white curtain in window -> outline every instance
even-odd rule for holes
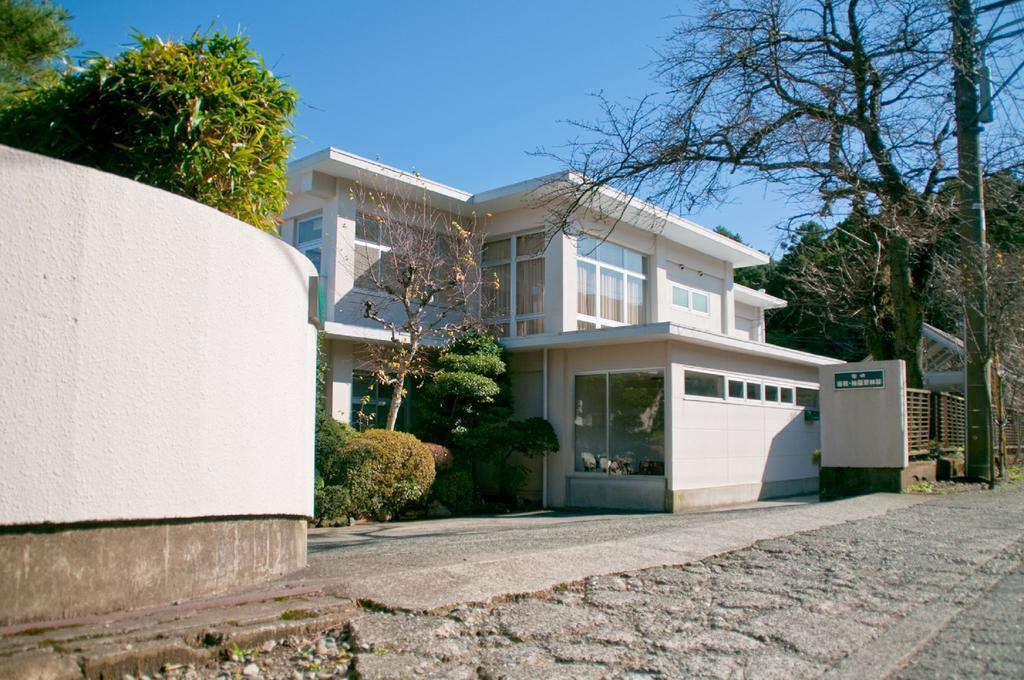
[[[643,280],[630,276],[627,279],[627,324],[639,324],[644,322],[643,295]]]
[[[486,267],[482,270],[483,293],[482,310],[485,319],[501,319],[509,317],[510,307],[510,265],[506,264]]]
[[[516,315],[523,315],[543,312],[544,285],[544,259],[532,259],[517,261],[516,300]]]
[[[601,279],[601,318],[618,322],[623,322],[623,274],[602,268],[600,273]]]
[[[578,287],[578,313],[592,317],[597,316],[596,289],[597,284],[596,271],[596,266],[592,264],[584,262],[577,262],[578,270],[577,275]]]

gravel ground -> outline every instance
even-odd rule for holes
[[[487,605],[465,605],[446,612],[429,614],[374,611],[352,622],[346,630],[329,631],[315,638],[272,641],[255,650],[236,650],[234,659],[206,667],[174,669],[154,677],[238,677],[311,678],[356,676],[369,679],[420,677],[473,678],[631,678],[652,677],[783,678],[819,676],[838,666],[853,652],[896,637],[902,622],[912,613],[926,621],[933,606],[955,614],[937,623],[938,635],[914,642],[917,652],[897,673],[905,678],[1003,676],[1024,678],[1024,491],[1019,486],[994,492],[978,491],[937,497],[927,503],[879,517],[754,544],[751,548],[688,565],[591,578],[546,592]],[[971,578],[989,578],[988,592],[974,593]]]

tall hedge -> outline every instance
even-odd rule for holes
[[[289,123],[298,97],[293,89],[273,75],[250,46],[248,38],[214,32],[178,42],[135,34],[136,45],[114,58],[97,56],[66,72],[56,84],[36,90],[0,111],[0,143],[108,171],[197,200],[266,231],[276,230],[275,218],[285,207],[287,193],[285,169],[292,142]]]

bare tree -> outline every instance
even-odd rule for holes
[[[791,223],[855,210],[860,219],[857,238],[864,242],[866,262],[851,263],[855,274],[871,273],[869,284],[860,288],[873,296],[860,302],[868,345],[877,357],[906,359],[910,385],[921,384],[919,344],[923,320],[921,292],[931,271],[935,229],[952,207],[940,198],[940,189],[956,176],[949,6],[942,0],[711,0],[673,32],[655,67],[666,93],[623,107],[603,99],[605,119],[597,124],[580,124],[584,135],[563,159],[580,177],[557,218],[564,226],[577,209],[590,207],[606,186],[671,209],[687,211],[723,200],[737,184],[769,182],[806,208]],[[1019,164],[1021,137],[1009,133],[987,137],[988,159],[1004,168]]]
[[[356,248],[356,287],[370,292],[363,305],[365,317],[376,322],[389,332],[390,342],[383,344],[368,344],[367,351],[375,379],[379,384],[391,386],[392,392],[385,428],[395,429],[400,406],[407,393],[407,380],[424,372],[426,365],[425,349],[448,338],[459,329],[475,322],[474,304],[477,299],[480,283],[478,257],[482,241],[482,230],[477,229],[475,214],[461,215],[432,204],[426,191],[409,192],[403,188],[367,186],[357,181],[350,192],[358,207],[357,238],[369,239],[381,246],[377,248]]]

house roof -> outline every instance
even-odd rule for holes
[[[390,184],[379,189],[397,193],[405,191],[423,191],[442,207],[453,212],[485,211],[492,212],[537,205],[582,182],[582,177],[577,173],[561,172],[530,179],[475,194],[471,194],[402,170],[334,148],[327,148],[289,163],[289,189],[293,194],[309,190],[302,179],[315,172],[334,177],[365,181],[368,175],[381,177]],[[683,217],[609,187],[600,187],[587,206],[636,227],[653,233],[730,263],[737,268],[769,263],[769,257],[764,253],[699,225]]]
[[[757,290],[738,284],[734,284],[734,297],[736,301],[756,307],[765,309],[782,308],[787,306],[787,301],[783,299],[767,294],[764,290]]]
[[[746,340],[670,322],[566,332],[558,334],[536,335],[503,339],[502,344],[511,351],[551,348],[565,348],[646,342],[663,340],[676,341],[809,366],[820,366],[846,363],[841,360],[764,343]]]

